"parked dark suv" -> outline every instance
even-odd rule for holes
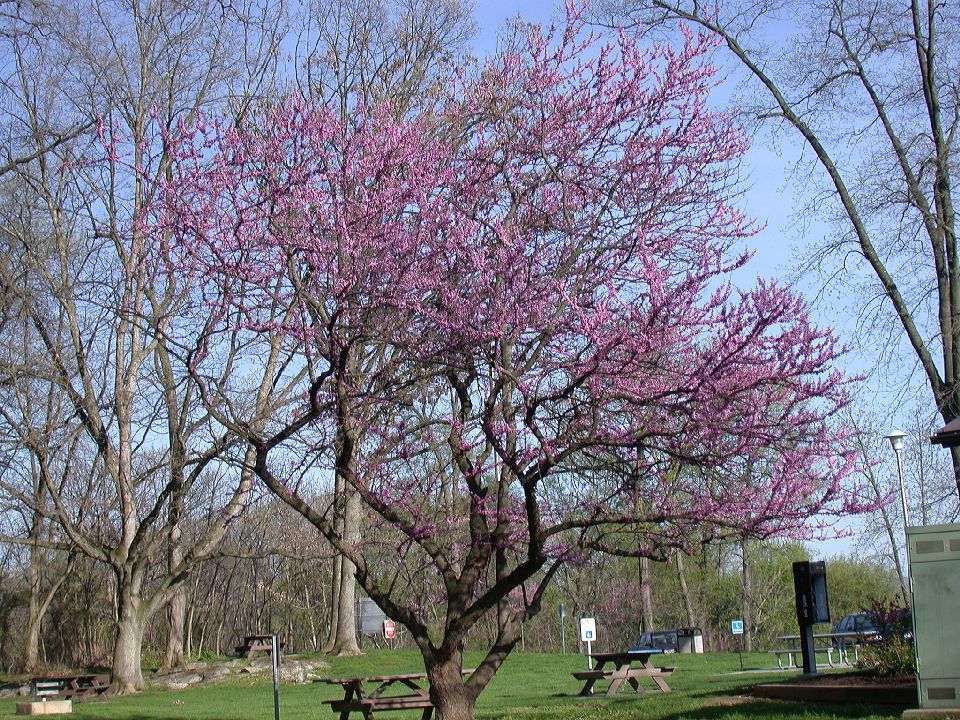
[[[859,633],[862,638],[862,642],[873,643],[880,641],[882,638],[874,620],[869,613],[862,612],[845,615],[832,629],[831,633]],[[847,644],[834,638],[833,642],[835,646],[841,644]]]
[[[659,648],[665,653],[674,653],[679,651],[677,629],[670,630],[647,632],[643,632],[635,642],[631,649],[635,650],[638,649]]]
[[[867,644],[889,641],[892,636],[898,636],[908,642],[912,642],[912,611],[908,608],[898,610],[890,614],[882,615],[879,626],[877,618],[873,613],[863,612],[855,613],[844,616],[838,624],[832,629],[832,633],[843,633],[852,632],[859,633],[862,639],[855,639],[854,642],[861,641]],[[834,646],[838,644],[837,639],[833,639]]]

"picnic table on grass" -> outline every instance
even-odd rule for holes
[[[855,665],[859,658],[859,650],[866,641],[866,634],[858,631],[857,632],[817,633],[813,635],[814,643],[814,653],[826,653],[828,665],[833,668],[836,664],[844,665]],[[768,651],[776,654],[778,666],[784,670],[783,656],[787,657],[786,668],[800,667],[801,649],[801,635],[783,635],[776,638],[782,647]],[[833,660],[835,651],[838,659]],[[853,656],[852,661],[850,655],[853,650]]]
[[[90,673],[88,674],[53,676],[40,676],[33,678],[29,681],[31,694],[41,698],[48,697],[55,697],[69,699],[76,697],[81,698],[88,696],[105,694],[111,686],[109,673]]]
[[[272,634],[245,635],[242,645],[236,646],[235,651],[239,657],[244,657],[248,660],[252,659],[258,652],[265,652],[269,655],[272,654]],[[278,648],[283,648],[283,642],[278,642]]]
[[[330,705],[333,711],[340,713],[340,720],[348,720],[351,712],[363,713],[365,720],[372,720],[374,713],[380,711],[422,709],[422,720],[429,720],[432,714],[433,707],[425,681],[427,677],[425,672],[404,674],[343,678],[328,678],[317,680],[317,682],[342,685],[344,692],[344,699],[323,701]],[[474,669],[463,669],[462,674],[467,675],[472,673]]]
[[[674,671],[674,667],[655,667],[650,660],[651,656],[662,653],[661,648],[643,648],[629,651],[600,653],[591,653],[590,656],[596,663],[595,669],[589,670],[575,671],[571,674],[577,679],[586,681],[579,694],[585,696],[592,694],[594,684],[599,680],[610,680],[610,684],[605,694],[609,696],[615,696],[625,681],[639,694],[645,690],[639,683],[639,678],[645,677],[650,678],[663,694],[672,691],[663,678]],[[610,669],[603,669],[609,665]]]

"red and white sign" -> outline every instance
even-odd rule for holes
[[[389,619],[385,619],[383,623],[383,634],[386,640],[393,639],[396,635],[396,626],[395,622]]]

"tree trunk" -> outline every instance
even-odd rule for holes
[[[686,580],[684,567],[683,554],[681,551],[677,551],[675,555],[677,571],[688,627],[695,627],[696,623],[694,615],[693,605]]]
[[[336,640],[338,629],[343,559],[342,555],[338,554],[333,557],[331,579],[330,610],[330,623],[327,638],[323,647],[323,652],[331,653],[336,645]],[[344,514],[345,492],[344,488],[345,482],[339,473],[335,480],[333,504],[333,519],[334,531],[342,537],[344,524],[343,519]]]
[[[186,591],[185,580],[180,580],[173,589],[171,597],[167,604],[166,620],[167,628],[167,635],[165,655],[161,668],[161,672],[169,671],[184,664],[184,631],[186,615]],[[168,571],[172,572],[183,561],[183,554],[179,516],[169,528]]]
[[[638,562],[639,581],[640,585],[641,619],[641,627],[642,631],[650,632],[654,630],[654,619],[652,593],[650,582],[651,571],[649,558],[641,557]]]
[[[120,589],[116,639],[114,648],[112,674],[113,693],[121,695],[133,694],[145,688],[141,665],[141,656],[144,628],[144,622],[141,599],[138,590],[121,585]]]
[[[457,654],[452,657],[441,661],[425,658],[426,669],[430,686],[430,697],[435,709],[436,720],[473,720],[475,713],[475,706],[477,694],[465,685],[462,673],[462,655]]]
[[[754,632],[753,611],[753,581],[749,558],[749,540],[744,539],[740,542],[742,557],[742,582],[743,586],[742,603],[742,617],[744,625],[743,639],[744,643],[744,651],[752,652],[752,640]]]
[[[42,617],[41,610],[40,588],[41,574],[37,566],[40,550],[34,545],[30,550],[30,560],[28,568],[29,595],[27,624],[25,632],[25,640],[24,655],[22,666],[23,672],[34,672],[38,666],[39,645],[41,621]]]
[[[184,651],[185,641],[186,603],[186,591],[183,583],[179,583],[172,595],[167,607],[167,639],[165,657],[160,671],[169,671],[185,664],[185,655]]]
[[[358,655],[362,654],[357,641],[356,594],[356,567],[347,558],[341,557],[339,595],[336,599],[336,610],[337,620],[333,645],[329,652],[335,655]],[[346,494],[344,516],[344,541],[355,547],[360,541],[361,504],[359,495],[349,487],[345,488]]]
[[[32,673],[36,671],[39,665],[39,649],[41,622],[41,617],[38,611],[39,599],[35,588],[31,587],[28,610],[28,615],[24,641],[24,655],[21,667],[23,672]]]
[[[23,660],[20,666],[24,672],[34,672],[39,666],[39,656],[42,622],[48,611],[52,601],[62,585],[74,570],[74,556],[70,556],[65,569],[61,572],[45,592],[41,591],[42,574],[38,562],[38,557],[43,557],[46,563],[46,556],[42,556],[38,548],[34,547],[31,551],[30,565],[28,571],[28,576],[30,587],[30,594],[28,604],[28,615],[24,641]]]

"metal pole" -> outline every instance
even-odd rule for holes
[[[817,671],[813,625],[813,623],[802,625],[800,629],[801,639],[801,651],[803,663],[803,670],[805,675],[816,675]]]
[[[897,462],[899,482],[900,484],[900,494],[902,507],[902,511],[905,524],[905,537],[906,535],[906,527],[910,525],[905,483],[902,465],[902,449],[895,450]]]
[[[275,711],[275,720],[280,720],[279,701],[279,649],[278,636],[275,634],[271,636],[272,651],[273,679],[274,705]]]
[[[905,547],[905,563],[908,579],[908,596],[905,601],[912,609],[914,604],[913,599],[913,579],[910,564],[909,536],[907,529],[910,524],[909,520],[906,490],[902,465],[902,449],[895,449],[900,486],[901,502],[904,521]],[[920,689],[919,652],[917,644],[916,613],[911,612],[911,626],[913,638],[914,662],[914,667],[917,689],[918,707],[922,706],[922,694]]]

